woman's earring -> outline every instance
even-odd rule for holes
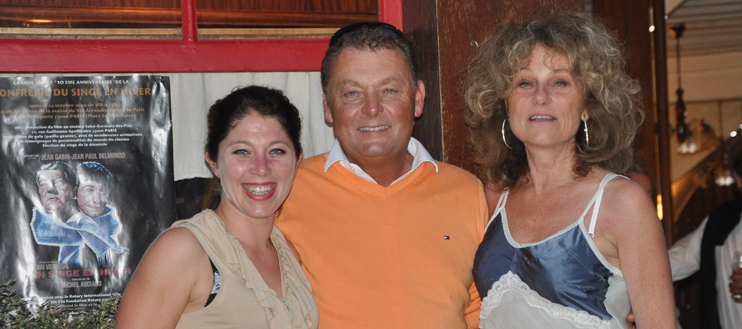
[[[589,146],[589,139],[588,128],[586,120],[582,120],[584,124],[584,130],[585,134],[586,146]]]
[[[507,119],[504,119],[503,122],[501,130],[503,141],[508,148],[512,150],[512,147],[507,143],[505,135],[505,126]]]

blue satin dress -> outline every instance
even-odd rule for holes
[[[625,319],[630,307],[627,288],[620,270],[606,261],[593,242],[592,238],[604,187],[610,179],[621,176],[611,173],[604,177],[598,189],[579,219],[555,234],[539,242],[519,245],[510,235],[505,207],[508,191],[503,192],[496,210],[475,256],[473,271],[476,286],[482,299],[482,307],[480,328],[553,328],[557,329],[588,328],[627,328]],[[589,230],[584,226],[584,215],[595,204]]]

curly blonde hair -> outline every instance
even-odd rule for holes
[[[525,147],[509,130],[504,133],[512,150],[504,144],[501,128],[507,116],[507,106],[506,101],[512,90],[514,78],[522,68],[528,65],[529,57],[535,45],[541,45],[566,56],[573,76],[580,82],[583,89],[583,106],[588,111],[589,147],[585,142],[584,134],[580,128],[576,135],[576,143],[574,173],[577,178],[588,174],[594,165],[623,174],[631,169],[633,162],[633,140],[644,115],[641,107],[638,83],[627,75],[621,47],[604,25],[585,14],[570,13],[556,15],[543,20],[510,24],[483,42],[468,66],[468,79],[465,97],[468,107],[466,118],[470,133],[469,140],[473,149],[480,179],[486,183],[505,188],[511,187],[529,172]]]

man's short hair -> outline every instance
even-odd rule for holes
[[[41,166],[36,173],[35,180],[38,185],[39,172],[46,170],[59,170],[62,174],[65,181],[70,184],[74,187],[78,187],[78,181],[76,173],[70,165],[64,162],[60,161],[52,161],[54,162],[47,163]]]
[[[380,22],[366,22],[349,25],[338,30],[332,38],[321,67],[321,81],[323,92],[327,93],[327,90],[330,78],[330,71],[339,53],[344,49],[366,50],[375,52],[384,49],[399,50],[408,66],[413,83],[413,88],[418,88],[416,83],[419,79],[418,68],[413,46],[410,40],[400,31],[392,25]]]
[[[87,161],[81,163],[77,165],[77,169],[78,175],[83,174],[88,177],[96,181],[103,183],[109,183],[112,181],[113,177],[109,170],[102,165],[101,163],[93,161]]]

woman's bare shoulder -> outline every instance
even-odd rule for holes
[[[195,235],[189,229],[182,227],[168,229],[163,232],[150,246],[144,256],[143,262],[148,264],[152,261],[156,261],[156,266],[160,268],[187,268],[202,261],[207,256],[206,252]]]
[[[190,229],[183,227],[175,227],[167,230],[160,234],[157,239],[153,242],[152,246],[157,246],[161,248],[176,249],[186,249],[186,251],[192,251],[195,249],[202,249],[200,242],[195,235]]]
[[[615,197],[611,199],[616,203],[623,204],[623,205],[640,203],[643,204],[648,202],[652,203],[651,197],[643,186],[639,183],[630,179],[621,178],[623,179],[615,178],[606,187],[606,193],[609,193]]]
[[[607,184],[604,193],[604,203],[607,213],[611,214],[615,217],[621,219],[619,223],[630,225],[651,220],[653,221],[658,220],[655,206],[651,197],[642,185],[630,179],[614,179]]]

